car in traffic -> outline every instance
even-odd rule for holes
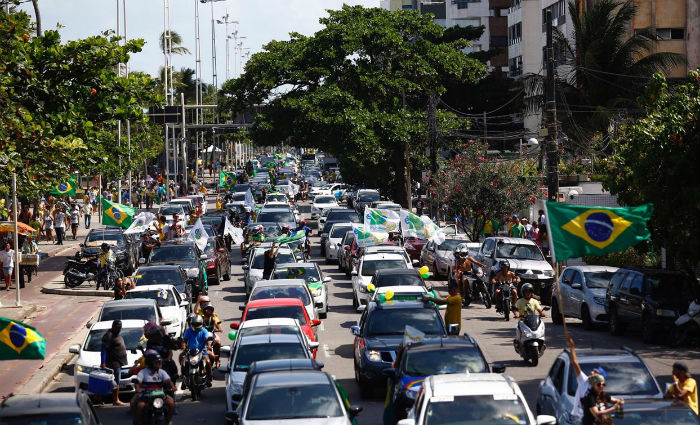
[[[326,263],[330,263],[338,260],[339,250],[341,249],[340,244],[346,233],[353,230],[353,224],[349,222],[336,222],[338,223],[333,223],[325,240],[325,245],[323,249]]]
[[[256,222],[273,222],[281,224],[279,225],[285,224],[293,230],[297,225],[296,218],[294,212],[287,207],[276,207],[274,208],[268,207],[260,210],[256,218]]]
[[[298,278],[292,279],[279,279],[263,280],[256,282],[251,292],[248,302],[264,299],[289,298],[299,299],[305,307],[308,316],[312,319],[318,318],[317,306],[306,282],[302,279]],[[238,306],[242,310],[246,307]]]
[[[10,394],[0,405],[0,424],[5,425],[45,425],[79,425],[101,425],[101,421],[88,394],[81,391],[73,393],[46,393],[19,395]]]
[[[423,247],[420,258],[420,262],[421,266],[427,266],[433,274],[435,279],[448,275],[451,264],[454,258],[454,249],[460,244],[469,241],[465,238],[447,238],[440,244],[430,241]]]
[[[398,422],[399,425],[444,425],[457,423],[476,424],[508,424],[533,425],[556,425],[556,418],[545,415],[533,416],[517,383],[507,375],[492,373],[461,373],[459,374],[435,375],[426,379],[413,407],[409,412],[407,418]]]
[[[371,189],[362,189],[357,191],[353,203],[353,208],[362,216],[364,216],[364,211],[365,207],[369,207],[373,203],[381,200],[380,194],[377,190]]]
[[[171,323],[165,327],[167,333],[172,337],[177,338],[181,337],[187,325],[186,319],[190,309],[190,301],[182,296],[178,290],[172,285],[143,285],[130,290],[125,293],[124,299],[142,299],[155,300],[164,320]]]
[[[277,263],[273,275],[275,279],[303,279],[306,283],[311,293],[320,318],[325,319],[328,312],[328,296],[327,283],[331,281],[331,278],[324,275],[317,263],[311,262],[301,263]]]
[[[80,246],[81,257],[85,258],[94,257],[100,253],[102,244],[105,243],[109,245],[115,259],[115,264],[125,275],[129,275],[136,269],[140,255],[140,249],[141,243],[139,234],[125,234],[123,229],[119,228],[107,228],[103,229],[91,229]]]
[[[196,299],[201,294],[208,294],[208,289],[203,272],[204,268],[203,263],[207,258],[206,254],[201,252],[193,240],[187,240],[181,239],[172,241],[164,242],[153,248],[146,262],[147,265],[179,265],[185,270],[191,290],[192,299]]]
[[[262,280],[263,276],[265,252],[271,247],[271,243],[264,243],[250,250],[247,263],[242,266],[244,273],[244,280],[246,292],[246,297],[248,297],[255,283]],[[289,247],[284,246],[279,248],[279,251],[275,262],[286,263],[293,263],[297,261],[294,253]]]
[[[605,309],[609,316],[609,330],[614,335],[622,335],[627,327],[641,330],[643,342],[652,343],[664,336],[669,339],[673,333],[667,331],[675,326],[674,322],[681,315],[685,314],[690,303],[700,295],[700,289],[698,281],[684,272],[656,269],[642,268],[638,269],[624,268],[616,271],[612,278],[606,292]]]
[[[376,271],[386,269],[408,268],[404,257],[399,254],[393,253],[378,253],[376,254],[367,254],[362,256],[356,269],[351,272],[352,277],[353,299],[353,308],[357,308],[360,304],[366,304],[370,296],[368,286]]]
[[[594,325],[608,322],[608,316],[605,310],[605,296],[612,277],[618,269],[614,267],[602,266],[571,266],[565,268],[560,275],[559,282],[553,289],[551,304],[552,308],[552,321],[556,324],[562,324],[562,312],[565,316],[581,319],[583,327],[590,330]],[[561,294],[561,307],[559,301],[559,290]]]
[[[325,257],[326,242],[331,228],[334,223],[360,223],[360,216],[355,211],[347,209],[330,209],[322,227],[319,225],[321,255]]]
[[[89,324],[89,331],[82,344],[76,344],[69,346],[69,352],[78,356],[74,364],[74,371],[73,375],[76,390],[88,391],[89,377],[90,373],[100,369],[101,357],[102,339],[107,331],[111,329],[113,320],[107,321],[99,321],[93,324]],[[133,365],[142,355],[137,350],[143,337],[143,328],[147,321],[141,320],[123,319],[120,334],[125,343],[127,360],[127,367],[121,369],[120,382],[120,393],[134,392],[135,387],[131,381],[132,377],[128,366]]]
[[[314,199],[311,208],[311,219],[318,219],[321,213],[325,209],[336,208],[339,206],[337,201],[335,197],[331,195],[317,195]]]
[[[411,259],[419,261],[420,260],[423,247],[427,244],[428,240],[412,236],[409,236],[404,239],[404,248]]]
[[[167,204],[163,204],[159,207],[158,212],[158,216],[164,216],[168,224],[173,222],[173,217],[176,213],[179,218],[185,222],[189,222],[189,215],[185,213],[184,205],[176,204]]]
[[[164,318],[160,308],[154,299],[122,299],[120,300],[111,300],[104,303],[97,316],[97,321],[108,321],[133,319],[136,320],[143,320],[160,324],[165,327],[172,323]]]
[[[405,301],[393,303],[387,303],[374,301],[366,306],[357,323],[350,328],[354,337],[353,348],[353,360],[355,379],[358,384],[363,395],[367,396],[376,388],[384,388],[386,379],[383,371],[392,367],[397,355],[398,349],[403,340],[407,325],[426,335],[436,336],[447,335],[447,330],[437,308],[428,303],[420,301]]]
[[[583,372],[588,376],[592,369],[602,367],[606,373],[606,393],[614,397],[622,397],[627,402],[634,399],[663,398],[663,392],[656,379],[642,358],[634,352],[628,349],[591,349],[577,348],[576,353],[578,361]],[[573,425],[581,423],[570,415],[573,409],[575,393],[578,387],[577,377],[571,363],[570,353],[568,349],[560,353],[556,358],[545,378],[540,382],[536,402],[536,411],[540,414],[553,415],[561,425]]]
[[[133,275],[133,279],[136,287],[144,285],[173,285],[186,300],[191,300],[191,287],[184,269],[179,265],[154,265],[156,266],[143,265],[138,268]]]
[[[354,231],[348,231],[343,237],[339,245],[337,263],[338,261],[338,267],[340,271],[346,271],[348,260],[347,256],[349,256],[350,248],[355,238]]]
[[[210,236],[207,240],[207,244],[203,252],[208,257],[204,261],[206,269],[208,283],[209,285],[220,284],[221,280],[228,281],[231,277],[231,266],[229,257],[229,253],[224,242],[220,239],[214,236]]]

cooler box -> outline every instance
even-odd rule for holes
[[[21,257],[20,261],[20,265],[27,266],[33,266],[38,267],[40,262],[40,255],[38,254],[22,254]]]
[[[112,370],[96,370],[91,372],[89,376],[88,387],[88,392],[99,395],[107,395],[111,394],[114,387],[114,375]]]

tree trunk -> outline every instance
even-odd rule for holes
[[[41,37],[42,33],[41,26],[41,17],[38,2],[38,0],[32,0],[32,4],[35,12],[36,30],[37,37]]]
[[[396,201],[403,207],[409,210],[411,209],[411,194],[410,185],[411,181],[410,176],[410,159],[409,155],[408,144],[404,142],[398,142],[392,154],[393,158],[393,166],[395,173],[395,193]]]

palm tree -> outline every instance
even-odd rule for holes
[[[191,53],[186,47],[182,46],[182,37],[175,31],[170,31],[171,51],[172,54],[183,55]],[[159,38],[159,46],[164,55],[166,51],[165,43],[166,39],[165,32],[162,32]]]

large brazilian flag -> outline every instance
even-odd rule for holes
[[[45,355],[46,339],[32,327],[24,323],[1,317],[0,318],[0,360],[29,359],[44,359]]]
[[[599,256],[610,252],[621,251],[649,238],[650,234],[647,224],[653,213],[653,204],[646,204],[635,207],[614,208],[582,206],[546,201],[546,216],[553,257],[558,262],[587,255],[592,256]]]
[[[219,172],[219,187],[233,187],[236,183],[236,176],[235,172],[225,172],[221,169]]]
[[[51,192],[51,194],[60,195],[62,196],[67,195],[72,196],[76,196],[76,188],[77,184],[75,178],[71,177],[67,182],[56,185]]]
[[[103,224],[108,225],[117,226],[128,229],[132,224],[134,215],[136,214],[136,208],[130,207],[126,205],[111,202],[103,198],[101,200],[103,211]]]

